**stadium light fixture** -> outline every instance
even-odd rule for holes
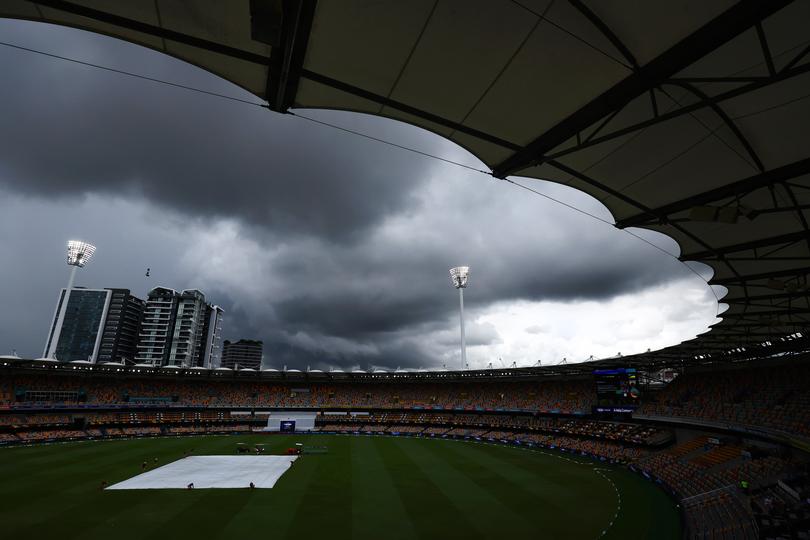
[[[89,262],[95,252],[96,248],[95,246],[86,242],[74,240],[70,240],[67,244],[67,263],[69,266],[73,266],[81,268],[85,266],[87,262]]]
[[[51,339],[50,344],[50,349],[45,356],[48,358],[54,358],[66,312],[71,290],[73,286],[77,269],[82,268],[88,263],[96,251],[96,247],[92,244],[77,240],[69,240],[67,243],[67,250],[66,263],[71,267],[71,271],[68,284],[61,305],[54,334]]]
[[[467,286],[469,277],[469,266],[460,266],[449,269],[452,284],[459,291],[460,313],[460,326],[461,348],[461,352],[462,370],[467,368],[466,349],[465,335],[464,314],[463,291]]]

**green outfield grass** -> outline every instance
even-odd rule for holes
[[[369,539],[455,538],[476,539],[506,538],[597,539],[608,528],[603,538],[675,540],[681,535],[678,513],[671,500],[650,483],[626,470],[596,465],[584,459],[571,460],[568,455],[468,442],[387,437],[277,435],[273,436],[226,436],[98,441],[0,449],[0,526],[3,538],[206,539],[212,538]],[[142,461],[158,458],[160,466],[183,457],[184,452],[193,448],[195,454],[235,454],[236,442],[265,443],[277,454],[297,442],[329,446],[328,455],[305,455],[269,490],[250,489],[101,491],[101,480],[114,483],[139,474]],[[609,526],[618,509],[618,518]]]

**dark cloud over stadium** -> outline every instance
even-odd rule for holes
[[[60,247],[69,234],[83,236],[99,244],[99,257],[81,274],[81,285],[129,287],[142,297],[150,287],[199,288],[226,310],[225,338],[263,338],[268,362],[276,367],[433,366],[456,360],[457,300],[447,277],[448,267],[468,263],[473,269],[469,293],[470,341],[477,364],[506,350],[522,361],[532,357],[549,361],[566,352],[566,344],[549,345],[551,326],[524,320],[520,329],[544,344],[542,350],[504,349],[505,328],[486,319],[518,305],[579,305],[587,325],[638,325],[640,335],[649,330],[622,305],[591,321],[589,303],[608,303],[628,295],[660,291],[649,297],[668,305],[653,306],[680,335],[659,334],[633,341],[638,351],[691,338],[713,321],[714,301],[706,287],[676,261],[629,236],[564,207],[484,175],[357,136],[254,107],[0,47],[0,62],[6,83],[0,87],[0,110],[5,128],[0,132],[0,184],[4,251],[16,255],[0,269],[2,282],[20,284],[3,290],[4,304],[29,303],[33,312],[22,317],[6,310],[0,317],[0,346],[17,348],[22,355],[39,356],[57,289],[65,284]],[[251,96],[212,76],[160,54],[102,37],[29,23],[0,21],[4,40],[158,78],[252,100]],[[315,110],[308,114],[424,152],[478,166],[475,160],[455,145],[418,129],[377,118]],[[562,186],[529,180],[535,188],[609,220],[608,212],[592,198]],[[675,245],[659,236],[654,241],[674,252]],[[143,278],[145,267],[156,268],[152,278]]]

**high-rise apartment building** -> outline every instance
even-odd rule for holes
[[[208,305],[206,313],[206,324],[203,333],[205,337],[203,363],[202,367],[210,369],[220,367],[222,353],[221,336],[223,316],[224,312],[221,307],[214,305]]]
[[[72,288],[70,292],[64,318],[59,325],[59,314],[66,295],[66,289],[61,289],[43,356],[66,362],[79,360],[94,362],[110,362],[131,361],[134,356],[143,305],[143,301],[131,295],[128,289],[98,289]]]
[[[233,369],[243,369],[248,368],[257,370],[261,368],[261,364],[263,352],[263,341],[241,339],[235,342],[225,340],[223,346],[221,366]]]
[[[165,365],[168,361],[179,300],[179,294],[172,289],[161,287],[156,287],[149,292],[140,329],[137,348],[136,363],[159,366]]]
[[[196,367],[196,361],[200,356],[200,348],[203,338],[203,334],[206,318],[206,304],[204,294],[197,290],[185,290],[179,295],[176,320],[173,331],[170,350],[167,365],[182,367]]]
[[[97,358],[97,362],[120,362],[128,364],[134,363],[137,352],[137,346],[142,318],[145,306],[144,300],[133,296],[128,289],[110,289],[111,293],[100,347]]]
[[[223,311],[220,307],[207,304],[203,293],[198,290],[185,290],[179,293],[171,289],[159,287],[150,291],[141,328],[137,362],[160,366],[195,367],[217,367],[213,364],[219,360],[220,338]]]

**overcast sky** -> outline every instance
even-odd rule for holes
[[[143,298],[151,287],[198,288],[225,310],[224,338],[263,339],[267,367],[459,367],[457,296],[449,281],[448,267],[464,264],[471,266],[470,287],[465,291],[470,366],[551,363],[640,352],[675,344],[705,331],[716,319],[717,304],[708,287],[680,263],[621,231],[486,175],[266,110],[7,48],[0,46],[0,246],[4,255],[0,270],[0,353],[40,356],[59,288],[68,280],[63,244],[70,238],[86,239],[99,247],[95,258],[77,277],[77,286],[129,288]],[[4,41],[255,101],[253,97],[214,76],[157,53],[105,37],[41,24],[1,20],[0,35]],[[308,111],[310,115],[413,148],[481,168],[476,159],[452,143],[418,129],[383,119],[328,111]],[[534,188],[610,220],[608,211],[590,196],[556,184],[526,179]],[[646,232],[655,243],[677,254],[674,241]]]

